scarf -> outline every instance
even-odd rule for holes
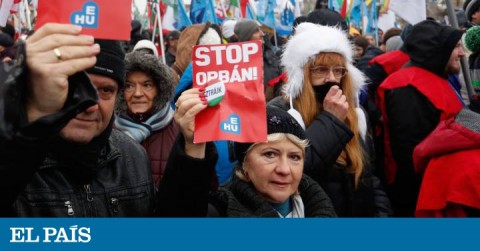
[[[108,146],[109,138],[111,134],[113,126],[113,118],[112,118],[105,130],[98,136],[94,138],[87,144],[75,144],[64,139],[59,135],[53,138],[49,143],[49,157],[55,161],[58,161],[61,165],[64,168],[80,181],[86,181],[91,179],[98,171],[100,167],[99,165],[99,161],[106,157],[109,150]]]
[[[288,201],[287,199],[287,203],[291,203],[292,204],[290,208],[288,209],[292,210],[287,214],[285,215],[276,208],[274,206],[274,208],[277,212],[280,218],[305,218],[304,207],[304,205],[301,196],[297,194],[294,194]]]
[[[150,136],[154,132],[162,129],[165,127],[172,121],[174,112],[172,108],[168,105],[165,105],[162,109],[155,113],[149,118],[145,122],[141,122],[133,120],[130,116],[126,115],[120,115],[116,117],[115,122],[115,127],[128,135],[139,143],[140,143]]]

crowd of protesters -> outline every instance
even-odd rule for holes
[[[371,34],[353,33],[339,13],[322,7],[296,19],[292,34],[283,42],[258,22],[246,19],[228,20],[221,25],[208,23],[191,25],[182,30],[165,32],[164,47],[151,40],[152,34],[137,21],[132,21],[130,41],[99,40],[81,33],[81,27],[67,24],[46,24],[24,39],[18,37],[10,24],[0,30],[0,215],[12,217],[260,217],[451,217],[480,216],[480,154],[480,97],[479,57],[480,44],[480,0],[469,0],[457,14],[464,16],[463,29],[457,29],[430,18],[415,24]],[[267,142],[240,143],[231,141],[193,142],[196,115],[208,107],[203,88],[193,88],[192,46],[197,45],[213,45],[262,40]],[[468,57],[475,93],[469,98],[462,93],[460,60],[468,55],[463,42],[472,53]]]

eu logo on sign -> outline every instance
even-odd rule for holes
[[[77,11],[73,13],[70,17],[70,22],[73,24],[81,26],[85,28],[94,28],[94,29],[98,28],[99,10],[98,4],[94,2],[86,2],[83,6],[81,11]]]

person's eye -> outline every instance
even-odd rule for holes
[[[151,83],[144,83],[143,85],[144,89],[153,89],[154,85]]]
[[[329,72],[329,68],[323,67],[319,67],[317,71],[317,72],[321,74],[325,74]]]
[[[126,89],[124,90],[130,90],[134,88],[134,85],[130,83],[126,83],[124,88]]]
[[[273,151],[266,151],[268,152],[264,152],[263,155],[264,156],[268,158],[274,158],[276,155],[277,154]]]
[[[334,68],[333,71],[334,74],[337,75],[341,75],[343,73],[343,69],[341,68]]]
[[[112,97],[115,93],[115,89],[110,87],[106,87],[102,88],[99,88],[98,90],[99,96],[103,99],[108,99]]]
[[[292,154],[288,157],[291,157],[289,158],[295,161],[301,161],[302,159],[301,155],[296,154]]]

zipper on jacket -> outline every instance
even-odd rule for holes
[[[118,213],[119,200],[116,198],[112,198],[111,197],[110,202],[112,206],[112,209],[114,213]]]
[[[67,213],[69,216],[73,216],[74,214],[73,206],[72,205],[71,201],[65,201],[64,205],[65,205],[66,208],[67,206]]]
[[[86,184],[85,186],[84,184],[84,189],[86,193],[86,198],[88,202],[92,202],[93,200],[93,195],[91,191],[90,184]]]

